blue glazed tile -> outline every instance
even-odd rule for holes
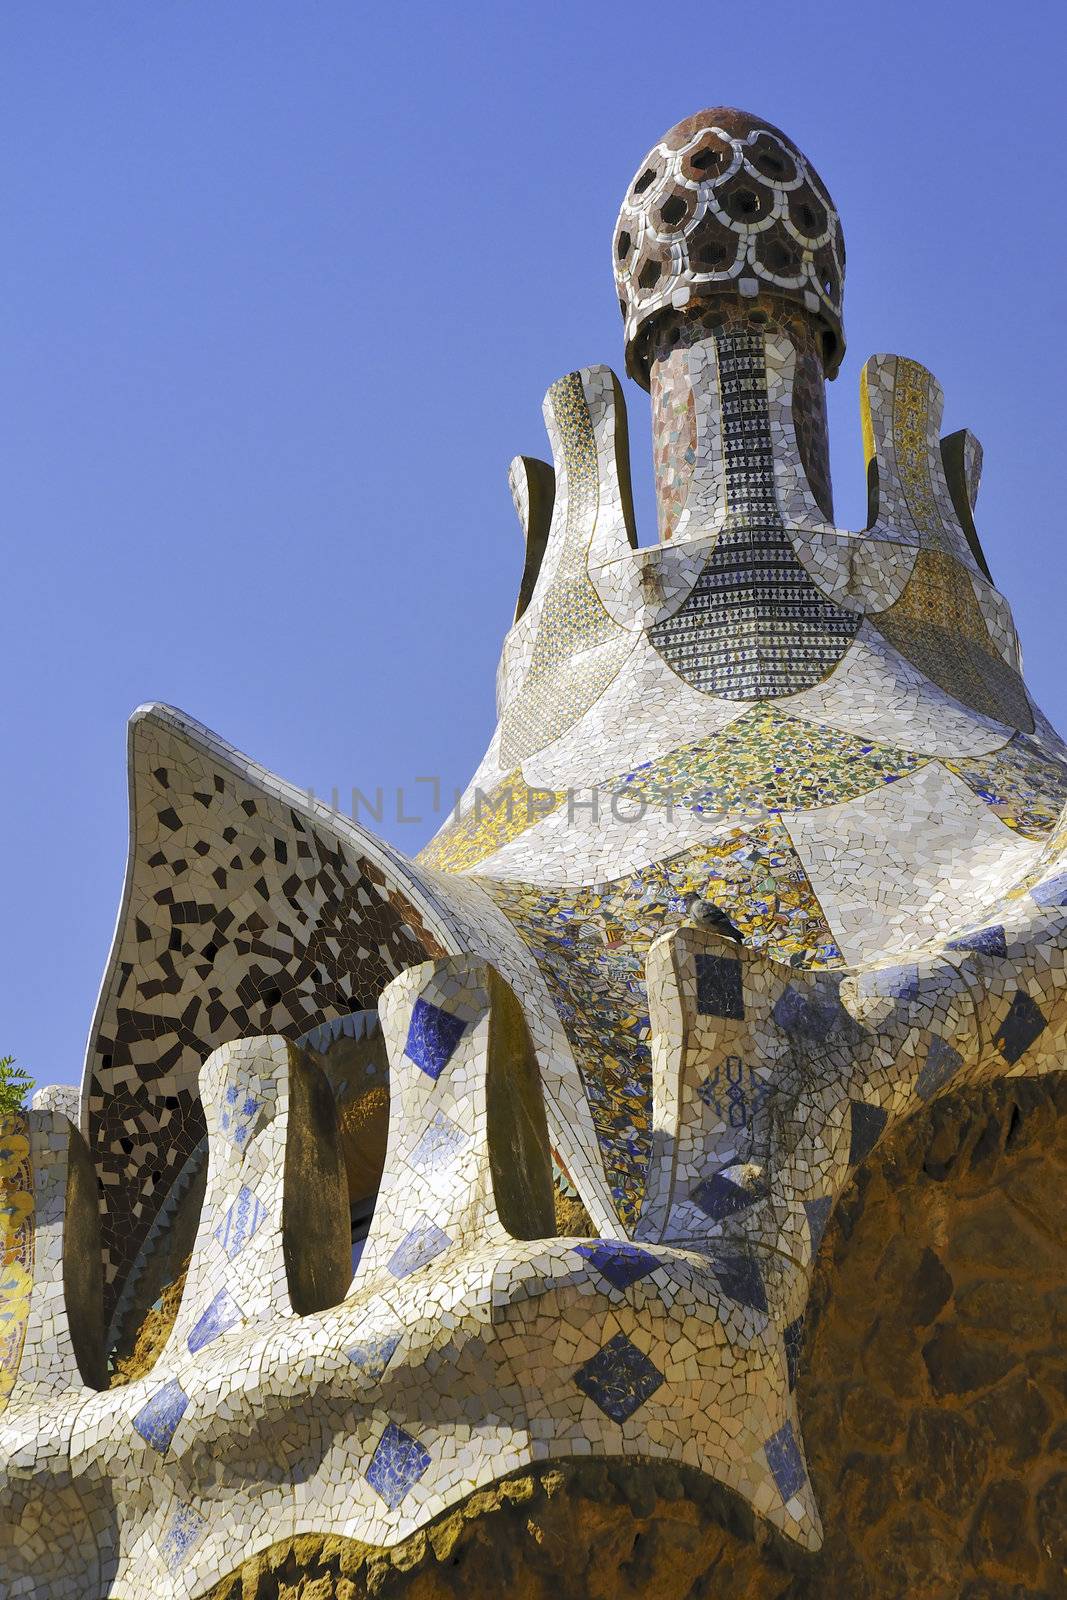
[[[789,985],[774,1006],[772,1013],[776,1025],[785,1032],[797,1035],[812,1042],[821,1042],[830,1034],[839,1018],[840,1007],[816,1001]]]
[[[829,1195],[803,1201],[807,1217],[811,1242],[812,1256],[817,1255],[832,1208],[833,1200]]]
[[[175,1378],[165,1384],[150,1398],[133,1419],[133,1426],[147,1443],[162,1454],[168,1449],[174,1434],[189,1404],[189,1397]]]
[[[661,1264],[654,1255],[632,1244],[622,1241],[600,1240],[591,1244],[580,1244],[575,1247],[575,1252],[588,1259],[608,1282],[621,1291],[654,1271]]]
[[[205,1533],[208,1525],[206,1519],[187,1504],[177,1508],[169,1520],[160,1547],[164,1563],[172,1574],[176,1574]]]
[[[232,1261],[257,1230],[266,1214],[266,1210],[250,1188],[243,1186],[236,1199],[229,1207],[223,1220],[215,1231],[214,1236],[221,1244],[228,1258]]]
[[[408,1233],[395,1250],[388,1263],[388,1269],[395,1278],[404,1277],[425,1265],[450,1247],[453,1241],[443,1230],[424,1219]]]
[[[390,1421],[383,1432],[365,1475],[370,1485],[391,1510],[396,1509],[416,1482],[424,1475],[431,1462],[431,1457],[417,1439]]]
[[[769,1312],[765,1286],[758,1262],[751,1256],[737,1255],[719,1258],[712,1262],[714,1273],[723,1291],[738,1303],[764,1313]]]
[[[918,968],[914,965],[904,965],[878,971],[868,976],[867,981],[871,991],[892,998],[904,1000],[915,1000],[919,992]]]
[[[220,1116],[220,1129],[231,1138],[237,1148],[243,1150],[247,1145],[263,1105],[241,1088],[231,1085],[226,1090],[223,1110]]]
[[[802,1350],[805,1320],[802,1314],[786,1326],[783,1332],[783,1339],[787,1363],[788,1385],[790,1393],[795,1389],[798,1377],[800,1356]]]
[[[868,1102],[850,1099],[850,1138],[849,1165],[859,1164],[872,1152],[887,1124],[888,1114],[886,1110]]]
[[[610,1419],[620,1424],[636,1412],[664,1382],[662,1372],[621,1332],[573,1374],[575,1383]]]
[[[187,1344],[190,1353],[196,1353],[243,1320],[244,1312],[224,1287],[208,1305],[188,1335]]]
[[[1067,906],[1067,873],[1061,873],[1030,888],[1029,893],[1033,900],[1042,908],[1054,908]]]
[[[940,1036],[935,1035],[931,1038],[925,1062],[916,1084],[916,1092],[922,1100],[928,1101],[951,1079],[962,1064],[962,1056]]]
[[[806,1475],[802,1458],[791,1423],[786,1422],[781,1429],[766,1442],[764,1449],[768,1465],[783,1501],[788,1501],[802,1489],[806,1480]]]
[[[771,1088],[738,1056],[730,1055],[717,1065],[696,1091],[700,1099],[733,1129],[742,1129],[747,1127],[769,1094]]]
[[[411,1153],[410,1160],[418,1168],[433,1170],[446,1164],[469,1142],[468,1135],[442,1111],[438,1111]]]
[[[1002,957],[1006,956],[1007,952],[1004,930],[1001,925],[995,925],[968,934],[949,942],[948,949],[963,951],[970,951]]]
[[[1039,1036],[1047,1025],[1046,1019],[1040,1009],[1026,991],[1020,989],[1016,991],[995,1041],[998,1050],[1009,1064],[1014,1064]]]
[[[702,1015],[713,1015],[741,1021],[745,1016],[741,964],[738,960],[699,952],[695,957],[697,981],[697,1010]]]
[[[413,1008],[405,1050],[406,1055],[430,1077],[436,1081],[454,1053],[467,1026],[467,1022],[419,997]]]
[[[723,1221],[748,1209],[767,1194],[766,1185],[762,1183],[748,1187],[738,1184],[723,1172],[718,1172],[698,1184],[689,1196],[712,1221]]]
[[[350,1361],[370,1378],[379,1379],[383,1376],[402,1336],[400,1329],[386,1334],[377,1336],[347,1349],[345,1353]]]

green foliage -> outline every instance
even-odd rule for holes
[[[14,1113],[20,1110],[35,1087],[35,1082],[23,1069],[15,1064],[15,1058],[9,1055],[0,1059],[0,1116]]]

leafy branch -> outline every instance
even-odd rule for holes
[[[26,1100],[35,1087],[35,1082],[25,1070],[15,1064],[15,1058],[10,1055],[0,1059],[0,1116],[10,1115],[22,1109]]]

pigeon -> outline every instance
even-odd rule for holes
[[[689,919],[702,927],[710,930],[739,944],[743,943],[743,934],[717,905],[697,895],[692,895],[687,902],[687,910]]]

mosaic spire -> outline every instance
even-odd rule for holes
[[[79,1108],[53,1091],[0,1125],[6,1268],[0,1288],[0,1591],[51,1599],[175,1600],[199,1594],[293,1531],[391,1548],[511,1471],[576,1456],[681,1463],[721,1482],[805,1551],[822,1540],[797,1399],[810,1275],[837,1198],[902,1120],[943,1094],[1061,1066],[1067,1051],[1067,750],[1027,693],[1011,610],[993,583],[974,519],[982,450],[970,433],[940,439],[941,388],[915,360],[874,356],[861,373],[861,420],[870,489],[869,525],[855,532],[833,522],[824,386],[841,365],[844,246],[835,207],[807,158],[770,123],[723,108],[679,122],[640,164],[613,240],[629,371],[650,391],[660,539],[639,543],[633,518],[624,394],[608,367],[591,366],[553,383],[543,409],[554,462],[517,456],[509,477],[525,542],[518,601],[497,674],[498,726],[462,799],[415,861],[272,774],[172,707],[141,707],[130,727],[131,858],[90,1039]]]

